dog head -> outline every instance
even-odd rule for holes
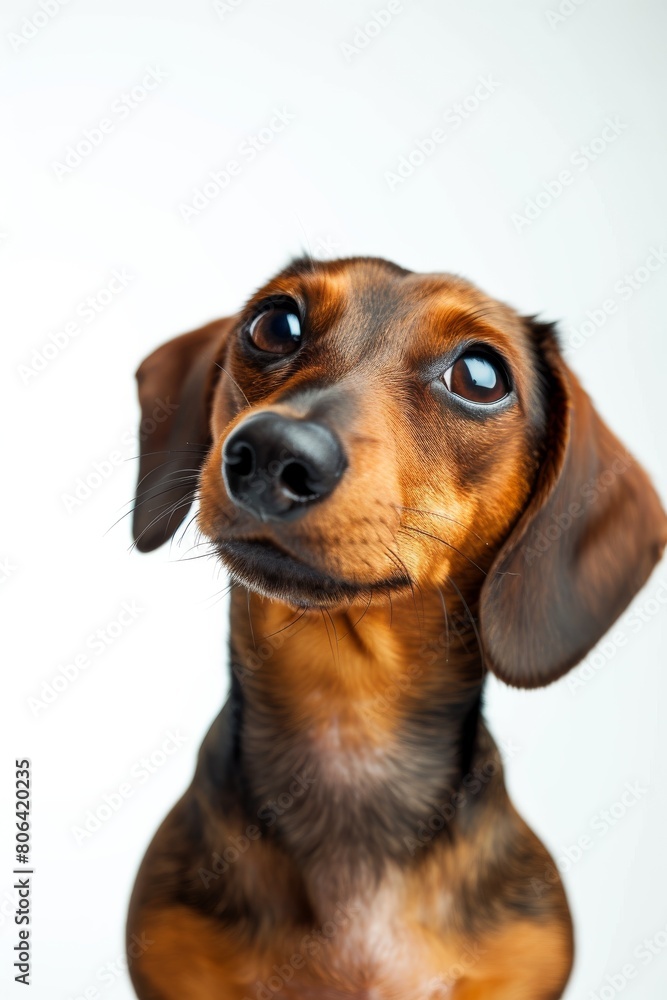
[[[521,316],[457,277],[412,273],[380,259],[357,258],[327,263],[296,261],[255,294],[241,313],[166,343],[145,360],[137,373],[145,424],[163,401],[163,418],[144,434],[134,529],[138,548],[150,551],[172,536],[198,492],[200,524],[236,581],[269,597],[305,607],[337,607],[421,588],[452,585],[476,589],[481,637],[489,666],[507,682],[528,687],[550,682],[581,659],[600,638],[646,580],[667,541],[667,520],[647,476],[602,421],[561,356],[552,327]]]

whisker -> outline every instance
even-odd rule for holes
[[[399,566],[402,570],[408,582],[412,595],[415,611],[420,628],[420,634],[423,630],[423,624],[420,618],[416,600],[415,585],[419,591],[422,605],[422,612],[424,604],[422,591],[420,587],[412,578],[405,564],[398,554],[387,546],[383,546],[388,554]]]
[[[131,552],[137,547],[138,543],[146,532],[162,517],[168,517],[167,528],[173,516],[180,508],[189,507],[192,502],[192,497],[181,498],[165,510],[160,510],[145,528],[141,531],[137,537],[132,543],[128,551]]]
[[[464,558],[474,567],[486,576],[486,571],[481,568],[478,564],[459,549],[457,547],[443,539],[431,533],[409,525],[402,525],[401,527],[406,530],[421,534],[439,542],[456,552]]]
[[[202,466],[199,466],[191,469],[178,467],[177,469],[174,469],[172,473],[163,474],[162,478],[167,478],[172,475],[188,474],[199,475]],[[149,476],[157,474],[165,465],[169,464],[167,460],[158,466],[144,474],[137,482],[137,490]]]
[[[195,510],[194,514],[189,518],[185,526],[181,532],[179,537],[176,541],[177,546],[181,544],[188,530],[198,516],[198,510]],[[175,540],[175,534],[170,541],[170,556],[173,544]]]
[[[326,620],[325,615],[324,609],[320,609],[322,619],[325,629],[329,643],[333,661],[335,666],[337,665],[337,661],[334,647],[329,631]]]
[[[199,476],[200,468],[188,469],[184,469],[178,468],[171,473],[163,474],[160,478],[160,485],[167,483],[174,485],[187,481],[191,481]],[[135,490],[135,496],[141,496],[152,491],[155,487],[147,487],[143,490]],[[140,486],[146,476],[136,484]],[[131,499],[128,503],[132,503]]]
[[[284,626],[276,630],[268,635],[263,637],[262,641],[267,640],[276,635],[286,630],[299,622],[309,609],[305,607],[297,614],[296,618],[289,622]]]
[[[340,642],[339,641],[334,621],[329,610],[325,608],[324,610],[326,615],[331,623],[336,643]],[[339,657],[338,650],[336,650],[337,655],[337,659],[339,663]]]
[[[472,534],[488,547],[489,543],[467,525],[451,516],[433,511],[417,508],[408,507],[400,505],[393,505],[396,509],[415,513],[442,518],[458,525],[466,529],[466,531]]]
[[[195,455],[200,454],[204,454],[208,451],[210,446],[203,444],[193,444],[191,447],[178,449],[164,449],[147,452],[143,452],[136,455],[126,457],[123,461],[126,462],[139,460],[145,457],[153,457],[159,455],[191,454]]]
[[[247,397],[245,393],[238,383],[228,371],[221,365],[217,362],[215,362],[216,366],[227,376],[241,394],[247,405],[249,408],[251,406],[250,402]]]
[[[452,577],[448,576],[448,581],[455,589],[464,607],[472,626],[478,646],[482,668],[482,680],[487,672],[484,651],[475,619],[464,597]]]
[[[194,542],[184,554],[186,555],[194,549],[207,545],[215,546],[216,543],[210,539],[204,539]],[[217,555],[217,548],[216,553]]]
[[[368,611],[372,602],[373,592],[372,585],[369,589],[369,600],[363,612],[338,641],[340,642],[349,635],[356,630],[357,627]]]
[[[208,608],[209,611],[218,604],[222,602],[224,599],[235,586],[235,582],[233,580],[222,590],[208,598],[206,600],[211,602]]]
[[[250,632],[252,640],[253,646],[257,648],[254,632],[251,613],[250,604],[250,590],[246,587],[248,617]]]
[[[159,496],[173,492],[175,485],[145,497],[128,510],[123,513],[104,533],[103,538],[107,534],[123,520],[133,514],[135,510],[154,499],[157,499]],[[196,495],[199,486],[193,488],[188,494]]]
[[[219,555],[214,541],[203,537],[201,529],[197,527],[195,536],[195,540],[183,554],[173,561],[176,562],[187,561],[197,559],[216,557]],[[207,546],[208,551],[192,556],[189,555],[193,550]]]
[[[204,559],[209,559],[213,558],[218,554],[214,551],[208,552],[199,554],[194,556],[180,556],[176,559],[173,560],[174,563],[178,563],[186,561],[194,561]]]
[[[393,551],[392,549],[385,545],[384,547],[385,551],[388,555],[394,564],[405,576],[409,578],[409,574],[406,569],[405,565]]]
[[[446,634],[447,648],[446,663],[449,663],[450,645],[449,620],[447,608],[445,599],[441,589],[437,587],[442,604],[445,617]]]

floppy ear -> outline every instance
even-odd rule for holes
[[[199,471],[211,442],[209,423],[211,398],[220,368],[215,364],[224,349],[227,334],[233,325],[234,319],[224,319],[173,339],[157,349],[142,362],[136,374],[142,414],[139,434],[141,455],[133,519],[133,534],[138,549],[143,552],[152,551],[173,536],[191,506]]]
[[[647,475],[599,417],[587,395],[562,359],[551,325],[532,323],[532,328],[543,363],[547,397],[547,436],[542,463],[530,502],[496,558],[483,585],[480,601],[481,635],[489,667],[505,682],[522,688],[549,684],[579,662],[600,639],[647,580],[667,541],[667,517]]]

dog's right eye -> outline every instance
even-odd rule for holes
[[[248,329],[248,336],[251,342],[258,350],[278,355],[292,354],[299,346],[301,341],[301,322],[296,312],[288,306],[272,306],[255,317]]]
[[[444,382],[450,392],[471,402],[479,404],[487,404],[499,401],[510,392],[509,380],[499,360],[486,352],[472,349],[462,354],[458,359],[442,376]]]

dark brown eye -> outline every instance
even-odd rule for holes
[[[301,325],[300,320],[296,312],[288,306],[274,306],[259,314],[251,323],[248,330],[248,337],[256,348],[265,352],[281,355],[293,353],[299,346],[301,341]]]
[[[486,404],[498,401],[509,393],[509,380],[500,362],[488,354],[471,350],[460,356],[457,360],[442,376],[446,386],[453,393],[474,403]]]

